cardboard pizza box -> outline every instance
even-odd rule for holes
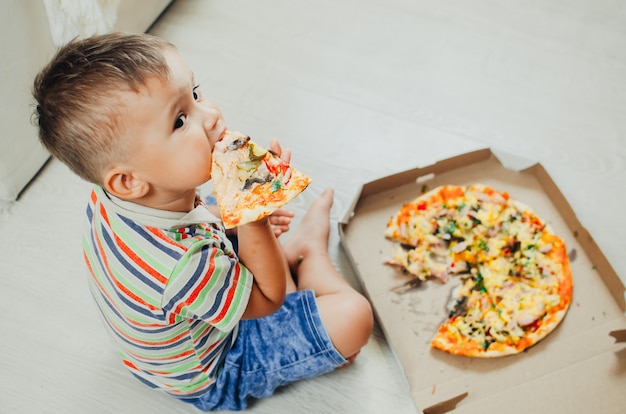
[[[544,168],[538,163],[490,149],[482,149],[366,183],[339,224],[341,243],[374,308],[379,323],[407,379],[412,397],[417,407],[425,413],[481,413],[501,412],[512,413],[593,412],[604,413],[623,412],[626,406],[626,347],[625,286]],[[390,256],[392,243],[383,237],[388,220],[401,206],[427,190],[443,184],[466,185],[479,182],[505,192],[528,205],[564,239],[570,257],[574,283],[573,300],[565,319],[551,334],[534,346],[517,355],[487,359],[455,356],[430,348],[430,342],[440,324],[447,316],[446,307],[455,279],[443,284],[433,279],[412,288],[405,284],[410,279],[382,262]]]

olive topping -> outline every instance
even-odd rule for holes
[[[236,150],[242,147],[249,141],[250,141],[250,137],[248,136],[244,136],[246,137],[241,137],[236,139],[226,147],[226,151],[231,151]]]
[[[275,178],[271,175],[269,175],[265,177],[250,177],[246,179],[243,185],[242,190],[246,190],[252,187],[253,184],[262,184],[270,182]]]

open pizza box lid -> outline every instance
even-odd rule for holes
[[[366,183],[339,224],[341,243],[375,310],[376,316],[407,379],[412,397],[417,407],[425,413],[481,413],[622,412],[626,406],[626,346],[626,329],[624,284],[587,231],[578,220],[567,201],[541,165],[509,154],[482,149]],[[403,204],[417,197],[423,190],[446,184],[466,185],[480,183],[508,193],[514,198],[528,205],[564,239],[569,253],[574,283],[573,300],[565,319],[553,332],[536,345],[517,355],[489,359],[455,356],[430,348],[430,342],[439,326],[447,317],[446,305],[455,280],[442,284],[432,279],[412,289],[401,288],[410,279],[382,262],[390,256],[392,243],[383,237],[387,221]]]

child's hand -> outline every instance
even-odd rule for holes
[[[278,237],[289,230],[289,226],[294,215],[294,213],[288,210],[280,209],[270,215],[269,218],[270,224],[276,237]],[[289,163],[291,156],[291,151],[288,149],[282,149],[277,139],[273,138],[270,141],[270,150],[276,155],[281,158],[284,162]]]
[[[285,232],[289,231],[289,226],[293,217],[294,217],[294,213],[288,210],[283,209],[279,209],[273,213],[269,217],[269,221],[275,236],[278,237]]]
[[[290,161],[291,155],[291,151],[288,149],[282,149],[277,139],[273,138],[270,141],[270,150],[284,161],[284,162],[289,163]]]

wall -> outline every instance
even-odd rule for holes
[[[34,77],[38,71],[50,58],[56,49],[51,39],[47,17],[43,3],[39,0],[3,0],[0,4],[0,54],[2,61],[0,68],[0,153],[0,200],[8,201],[15,200],[21,191],[48,159],[48,155],[38,141],[35,129],[30,122],[33,109],[32,105],[31,90]],[[122,0],[118,10],[118,17],[115,30],[134,32],[144,32],[169,4],[171,0]]]
[[[3,0],[0,4],[0,54],[2,61],[0,68],[0,151],[0,200],[13,200],[22,188],[43,164],[48,156],[37,140],[35,130],[30,123],[32,99],[30,93],[33,78],[38,70],[50,57],[54,50],[54,46],[50,37],[46,14],[42,3],[38,1]]]

